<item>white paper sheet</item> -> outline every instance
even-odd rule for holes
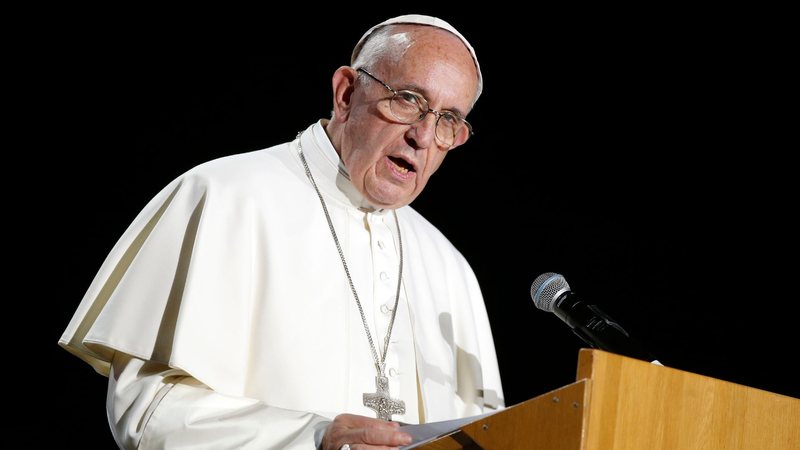
[[[429,442],[439,437],[452,433],[464,425],[494,414],[496,412],[491,412],[482,415],[478,415],[460,419],[421,424],[407,425],[400,426],[400,430],[412,435],[413,441],[411,445],[400,447],[400,450],[408,450],[416,448],[421,445]]]

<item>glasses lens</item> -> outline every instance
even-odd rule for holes
[[[408,124],[412,124],[417,122],[429,112],[427,100],[420,95],[412,91],[403,90],[398,92],[391,98],[390,105],[390,110],[392,114],[398,121]],[[452,113],[446,111],[437,115],[435,132],[437,140],[444,146],[449,147],[453,146],[457,142],[462,145],[468,138],[469,134],[468,127],[464,121]]]
[[[458,133],[460,128],[464,125],[461,119],[450,113],[444,111],[437,120],[436,133],[437,138],[444,144],[448,146],[452,146]]]
[[[392,97],[390,104],[390,109],[393,115],[399,120],[404,123],[410,124],[419,120],[428,109],[427,101],[419,95],[410,91],[400,91]]]

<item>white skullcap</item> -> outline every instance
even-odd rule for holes
[[[354,48],[351,58],[351,64],[354,63],[360,51],[368,37],[376,30],[384,26],[392,24],[418,24],[432,26],[446,30],[459,38],[469,51],[473,59],[476,68],[478,80],[478,86],[475,101],[479,97],[482,91],[483,81],[479,63],[475,52],[473,48],[463,35],[460,34],[452,25],[441,19],[425,15],[411,14],[396,17],[389,19],[370,28],[360,39]]]

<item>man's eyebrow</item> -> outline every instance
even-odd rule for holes
[[[397,90],[408,90],[413,91],[422,95],[426,100],[430,98],[430,93],[423,87],[413,83],[409,83],[400,86]],[[451,108],[443,108],[444,110],[449,111],[455,113],[458,117],[463,119],[466,116],[456,107]]]

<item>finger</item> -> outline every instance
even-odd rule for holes
[[[396,425],[388,427],[383,423],[378,426],[373,426],[362,429],[359,434],[357,442],[360,442],[372,445],[383,445],[394,446],[407,445],[412,442],[412,437],[407,433],[398,430],[399,426]]]

